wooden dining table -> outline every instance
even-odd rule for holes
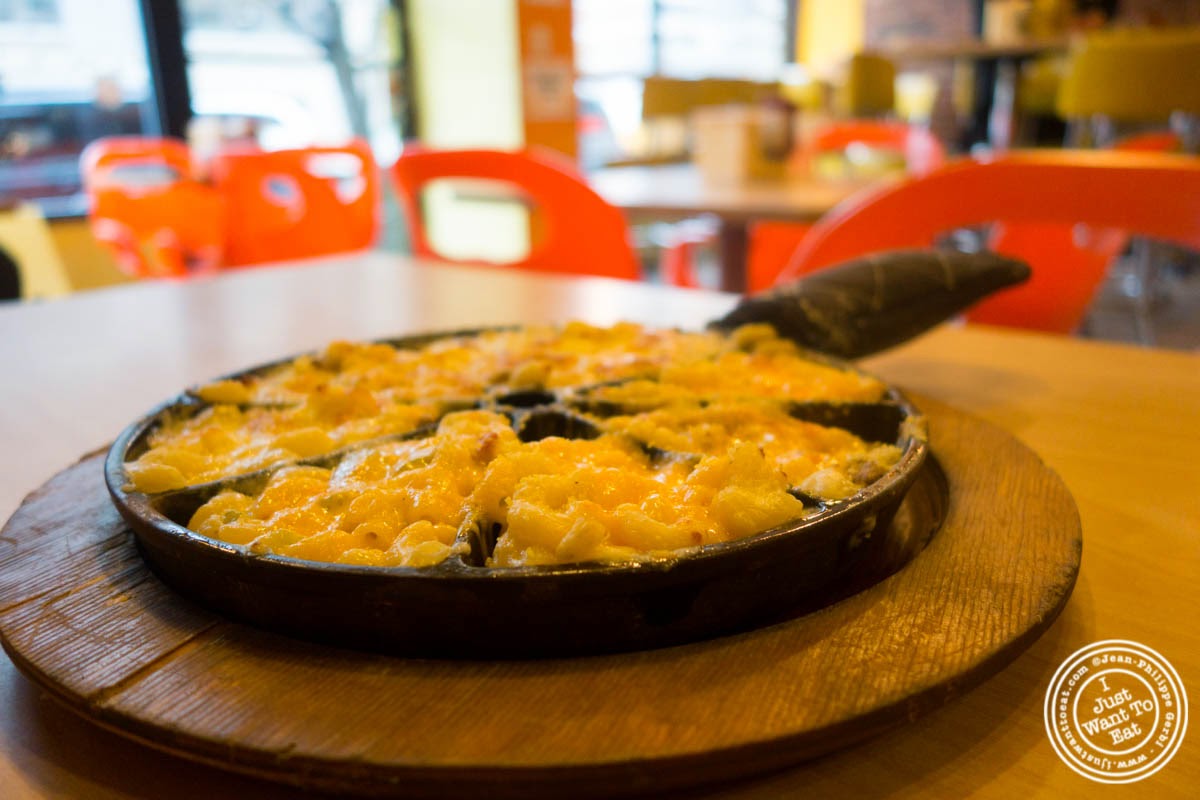
[[[938,63],[971,65],[976,73],[968,135],[981,137],[993,151],[1004,152],[1013,145],[1018,80],[1022,64],[1031,59],[1065,53],[1070,45],[1069,36],[1058,36],[1022,38],[1011,41],[991,42],[977,38],[937,42],[912,42],[896,44],[885,48],[881,54],[903,67],[920,67]]]
[[[838,797],[966,797],[1011,798],[1192,797],[1200,780],[1200,747],[1192,730],[1170,764],[1138,784],[1101,786],[1070,770],[1054,753],[1043,724],[1043,699],[1054,671],[1072,652],[1103,639],[1140,641],[1169,660],[1194,698],[1200,689],[1200,466],[1200,355],[949,323],[898,348],[864,360],[861,365],[915,396],[945,404],[1014,436],[1061,477],[1079,509],[1084,544],[1081,568],[1073,594],[1055,623],[1004,669],[950,703],[881,735],[810,762],[724,784],[695,787],[680,796],[713,798]],[[143,283],[84,293],[51,302],[0,306],[0,429],[8,449],[0,464],[0,518],[7,518],[29,493],[82,456],[106,445],[127,423],[186,386],[247,366],[319,347],[333,338],[372,339],[429,330],[580,319],[602,324],[625,320],[696,328],[732,307],[737,296],[599,279],[570,278],[421,263],[396,254],[369,253],[218,275],[189,282]],[[124,798],[293,797],[298,790],[165,753],[74,714],[0,656],[0,795],[8,800],[53,797]],[[16,542],[0,537],[0,585]]]
[[[835,178],[795,174],[771,178],[723,181],[706,178],[695,164],[684,163],[609,167],[592,172],[588,179],[593,188],[609,203],[623,210],[631,222],[671,221],[712,214],[717,220],[717,248],[721,266],[720,289],[731,292],[744,291],[746,287],[746,268],[751,223],[762,220],[811,223],[857,192],[878,181],[864,178]]]

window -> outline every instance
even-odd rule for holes
[[[398,56],[392,4],[387,0],[181,0],[187,70],[194,117],[189,137],[200,152],[234,142],[245,142],[272,149],[339,143],[354,135],[368,138],[381,162],[398,156],[400,144],[397,118],[390,101]]]
[[[79,154],[88,142],[105,134],[158,134],[160,123],[152,85],[143,22],[138,0],[0,0],[0,199],[32,201],[48,216],[79,215],[86,210],[78,168]]]
[[[784,64],[793,59],[789,50],[790,0],[744,0],[734,3],[723,0],[574,0],[574,34],[579,77],[576,87],[582,105],[580,158],[586,166],[593,166],[616,154],[602,150],[620,150],[619,141],[633,134],[640,124],[642,81],[651,74],[685,79],[730,78],[777,81]]]
[[[58,22],[58,0],[0,0],[0,23],[6,22],[10,23],[17,22],[53,23]]]

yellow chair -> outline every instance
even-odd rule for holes
[[[1052,54],[1036,58],[1022,65],[1017,88],[1017,104],[1019,111],[1025,114],[1052,115],[1057,114],[1057,104],[1067,66],[1066,59],[1060,54]]]
[[[1162,125],[1178,114],[1196,116],[1200,111],[1200,27],[1167,29],[1138,29],[1103,31],[1090,35],[1072,50],[1057,100],[1058,112],[1070,123],[1069,137],[1074,145],[1108,146],[1121,134],[1119,127],[1133,125]]]
[[[23,299],[47,299],[67,294],[71,289],[66,270],[54,245],[48,225],[36,207],[28,204],[19,204],[10,208],[0,210],[0,248],[16,267],[16,285],[12,294]]]
[[[841,115],[852,118],[866,118],[890,115],[895,108],[895,82],[896,72],[893,63],[885,57],[868,53],[860,53],[853,56],[847,64],[844,79],[836,89],[835,106]]]
[[[802,64],[791,64],[786,66],[778,86],[779,95],[796,109],[805,114],[817,114],[826,113],[830,110],[833,87],[828,81],[815,77]]]
[[[1117,29],[1092,33],[1072,50],[1057,99],[1058,112],[1068,123],[1067,139],[1070,145],[1084,147],[1112,147],[1130,134],[1149,129],[1162,129],[1168,122],[1179,138],[1179,149],[1194,153],[1200,150],[1200,38],[1200,26],[1162,29]],[[1132,244],[1132,258],[1127,262],[1128,272],[1116,283],[1132,301],[1138,339],[1147,345],[1154,342],[1151,308],[1163,273],[1162,264],[1176,259],[1176,248],[1136,238]]]
[[[642,145],[634,149],[642,151],[635,160],[648,161],[684,160],[689,154],[690,148],[692,116],[697,110],[720,106],[753,106],[779,94],[778,84],[732,79],[705,79],[691,80],[652,75],[644,80],[642,103],[642,127],[638,135]]]

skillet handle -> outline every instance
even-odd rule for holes
[[[897,345],[950,318],[994,292],[1026,281],[1032,273],[1027,263],[988,251],[973,253],[938,250],[902,250],[876,254],[824,269],[801,279],[743,299],[730,313],[710,325],[725,331],[748,323],[770,323],[779,334],[806,348],[840,358],[855,359]]]

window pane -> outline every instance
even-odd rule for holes
[[[185,51],[194,120],[190,137],[200,153],[231,144],[250,144],[272,150],[344,142],[352,136],[368,138],[381,161],[398,156],[400,140],[390,86],[397,59],[389,0],[182,0]]]
[[[770,1],[736,4],[681,0],[664,3],[659,20],[661,74],[685,78],[719,77],[770,80],[777,79],[786,54],[785,9],[783,3]]]
[[[47,216],[82,214],[87,206],[81,192],[78,160],[85,143],[101,136],[120,134],[159,134],[158,116],[151,84],[143,23],[138,0],[0,0],[0,197],[37,202]]]
[[[577,0],[572,7],[576,65],[578,72],[585,76],[625,74],[647,75],[654,72],[652,0]]]
[[[579,136],[581,161],[587,169],[622,158],[622,154],[639,150],[644,144],[641,127],[642,81],[651,74],[684,79],[731,78],[776,81],[787,59],[787,0],[744,0],[735,3],[728,0],[573,0],[574,34],[579,79],[575,85],[581,108]]]

